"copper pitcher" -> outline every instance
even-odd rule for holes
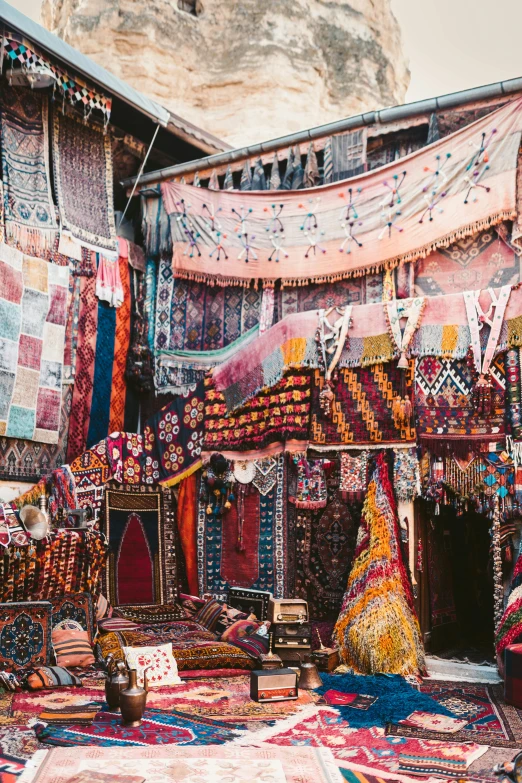
[[[308,655],[305,656],[305,661],[301,663],[301,656],[298,654],[300,662],[300,671],[298,687],[301,689],[312,690],[321,687],[323,683],[317,669],[316,665],[311,661],[311,657]]]
[[[128,687],[120,692],[120,709],[122,717],[122,725],[130,727],[136,727],[140,726],[146,704],[148,689],[147,671],[152,667],[148,666],[143,672],[144,682],[144,688],[140,687],[137,683],[137,669],[128,669],[129,677],[129,683]]]
[[[129,676],[125,664],[121,661],[116,662],[113,655],[109,654],[106,660],[107,672],[105,684],[105,691],[106,701],[110,709],[116,711],[120,709],[120,693],[129,686]]]

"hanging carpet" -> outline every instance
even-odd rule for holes
[[[4,214],[6,238],[9,243],[32,255],[40,256],[53,247],[57,236],[58,228],[51,191],[49,163],[48,96],[43,91],[11,87],[4,83],[1,93],[1,106],[0,111],[1,127],[3,184],[4,194]]]
[[[105,496],[105,511],[103,529],[109,543],[110,551],[104,579],[104,593],[112,605],[137,604],[161,604],[172,603],[177,596],[177,577],[175,515],[172,496],[169,490],[157,491],[136,490],[131,487],[123,487],[119,490],[107,489]]]
[[[170,181],[161,185],[165,207],[170,216],[175,274],[180,277],[211,281],[220,285],[240,284],[247,285],[253,280],[273,281],[277,279],[296,285],[309,281],[333,281],[352,276],[361,270],[375,270],[424,257],[436,248],[517,216],[516,187],[517,160],[522,124],[521,103],[518,99],[459,131],[382,168],[359,176],[352,187],[346,181],[294,193],[290,191],[279,191],[276,206],[271,192],[210,191]]]
[[[80,243],[94,250],[111,254],[115,260],[118,251],[113,202],[113,172],[110,134],[101,127],[85,123],[70,112],[64,112],[54,109],[53,116],[52,148],[55,184],[62,228],[68,232]]]
[[[220,517],[207,513],[207,502],[204,497],[200,497],[198,513],[197,547],[199,594],[210,593],[219,600],[226,602],[230,586],[237,586],[272,592],[275,597],[281,598],[287,595],[287,564],[284,556],[286,540],[286,500],[284,455],[279,455],[276,460],[276,482],[266,494],[261,495],[257,488],[251,487],[245,497],[243,512],[238,510],[238,501],[234,499],[229,510]],[[238,551],[239,526],[242,520],[237,516],[243,514],[243,549]]]

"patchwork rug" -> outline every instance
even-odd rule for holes
[[[119,490],[107,489],[105,496],[105,514],[103,527],[110,549],[104,580],[105,594],[112,605],[137,604],[161,604],[172,603],[178,595],[177,572],[175,514],[171,492],[167,490],[153,491],[143,486],[138,491],[132,487],[123,487]]]
[[[172,709],[168,713],[148,708],[144,713],[140,727],[126,727],[121,725],[121,713],[99,712],[91,725],[70,725],[66,727],[51,725],[44,726],[40,724],[35,726],[35,731],[39,741],[47,744],[59,746],[70,746],[95,745],[101,747],[135,745],[185,745],[189,744],[208,745],[219,745],[230,741],[237,736],[237,730],[232,729],[226,724],[195,716],[188,717]]]
[[[49,166],[48,95],[43,91],[13,87],[5,84],[1,91],[0,130],[1,136],[5,231],[7,242],[32,255],[41,256],[53,247],[58,231],[51,189]]]
[[[69,278],[69,269],[35,258],[29,258],[13,248],[0,245],[0,280],[4,280],[0,293],[0,435],[48,443],[57,443],[59,439],[65,332]]]
[[[469,719],[468,725],[450,737],[459,742],[476,741],[495,747],[510,748],[522,747],[522,711],[504,703],[502,695],[502,685],[493,685],[437,681],[424,681],[418,688],[424,693],[452,712],[454,716]],[[443,739],[435,732],[398,725],[393,720],[393,725],[388,727],[387,731],[395,736],[429,739]]]
[[[231,508],[221,518],[207,514],[205,498],[200,498],[198,508],[197,549],[198,573],[200,595],[211,593],[219,600],[226,601],[230,585],[272,592],[275,597],[281,598],[287,594],[287,567],[284,556],[286,536],[286,501],[284,455],[277,455],[276,462],[276,482],[266,494],[261,494],[257,488],[251,486],[245,500],[243,531],[244,551],[238,552],[236,546],[238,538],[238,519],[237,502],[232,502]]]
[[[117,239],[113,206],[113,171],[110,133],[98,126],[84,122],[71,112],[63,112],[57,107],[53,112],[52,148],[55,184],[62,228],[70,232],[79,242],[96,250],[117,253]]]
[[[318,444],[358,444],[408,442],[415,441],[415,429],[413,418],[408,422],[396,419],[393,414],[393,405],[397,398],[408,398],[413,409],[413,363],[407,372],[398,369],[396,363],[389,362],[385,364],[376,364],[370,367],[343,368],[339,371],[338,380],[333,385],[332,415],[328,418],[322,413],[319,402],[319,396],[324,387],[324,375],[316,370],[313,377],[312,390],[310,442]]]
[[[266,747],[262,749],[250,748],[239,748],[229,744],[225,746],[203,747],[172,745],[151,748],[141,747],[127,747],[123,759],[121,749],[93,747],[69,748],[55,748],[48,753],[40,752],[38,760],[40,764],[32,783],[63,783],[79,772],[85,769],[117,775],[139,775],[143,778],[149,778],[153,769],[155,783],[198,783],[202,780],[211,780],[217,783],[246,783],[244,773],[260,761],[273,765],[277,762],[281,767],[285,783],[342,783],[343,779],[331,752],[323,748],[298,748]],[[197,768],[200,761],[215,762],[212,768],[207,765]],[[253,780],[249,771],[247,781]],[[261,782],[263,777],[255,777]]]

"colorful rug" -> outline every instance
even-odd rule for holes
[[[139,492],[130,486],[119,490],[107,489],[105,497],[105,515],[103,529],[109,543],[110,551],[104,581],[104,592],[112,605],[128,604],[153,603],[162,604],[171,603],[176,599],[178,590],[177,573],[175,518],[172,496],[169,490],[149,491],[143,486]]]
[[[172,486],[193,473],[201,466],[201,453],[203,434],[203,414],[205,393],[203,380],[185,394],[177,397],[144,424],[144,448],[141,460],[143,482],[149,484],[161,484],[165,486]]]
[[[71,461],[70,468],[73,476],[78,504],[81,509],[90,506],[93,510],[95,519],[99,519],[106,483],[111,479],[113,474],[109,460],[107,440],[103,440]]]
[[[496,630],[495,639],[495,648],[498,660],[503,661],[504,653],[507,646],[520,640],[522,636],[522,555],[519,554],[514,568],[510,586],[510,590],[505,610],[503,615]]]
[[[62,228],[71,233],[79,242],[96,250],[117,253],[117,241],[113,203],[113,172],[110,134],[100,127],[82,121],[71,112],[63,112],[57,107],[53,112],[52,148],[55,184]]]
[[[0,751],[0,783],[16,783],[17,778],[21,775],[25,767],[25,760],[15,757]]]
[[[415,403],[417,419],[417,434],[422,441],[430,444],[434,447],[444,448],[444,443],[450,440],[465,440],[467,445],[469,441],[486,442],[503,439],[505,435],[505,399],[506,379],[503,355],[498,355],[491,365],[491,374],[493,378],[492,405],[492,413],[487,417],[478,416],[472,401],[473,376],[466,360],[444,359],[432,356],[419,359],[415,371]]]
[[[24,725],[19,725],[12,727],[0,726],[0,754],[6,754],[17,759],[28,760],[38,750],[39,746],[37,739],[35,737],[34,730]]]
[[[231,729],[228,724],[193,716],[189,717],[175,710],[165,712],[149,708],[145,710],[140,727],[126,727],[121,725],[122,718],[120,713],[99,712],[91,725],[72,724],[66,727],[40,724],[35,726],[35,732],[39,741],[45,744],[59,746],[83,746],[87,745],[102,747],[136,745],[186,745],[190,744],[207,745],[219,745],[230,741],[237,736],[237,729]]]
[[[125,372],[131,332],[131,299],[130,274],[128,258],[121,255],[118,261],[123,292],[123,304],[116,310],[116,319],[114,343],[114,356],[111,376],[112,380],[112,386],[110,394],[110,414],[107,433],[120,432],[124,429],[124,421],[126,390]]]
[[[324,376],[319,370],[315,371],[312,386],[311,422],[310,441],[316,444],[359,444],[407,442],[415,442],[415,429],[413,418],[399,418],[394,415],[394,403],[407,397],[413,407],[413,363],[406,372],[397,368],[396,362],[361,368],[344,368],[340,370],[338,380],[333,385],[332,415],[327,417],[322,413],[319,402],[319,396],[324,387]]]
[[[334,637],[339,645],[342,661],[362,673],[386,672],[400,674],[417,674],[425,670],[424,653],[418,620],[415,612],[411,583],[403,561],[400,545],[400,533],[387,456],[382,450],[376,455],[374,472],[370,481],[357,540],[357,547],[340,614],[334,630]]]
[[[41,752],[38,759],[39,767],[32,783],[63,783],[79,772],[85,769],[118,775],[139,775],[143,778],[149,778],[153,764],[155,783],[198,783],[202,780],[212,781],[216,783],[246,783],[251,780],[250,765],[259,761],[271,764],[277,762],[281,765],[286,783],[342,783],[342,778],[331,752],[327,749],[266,747],[262,749],[236,747],[232,745],[210,747],[181,746],[172,744],[159,748],[127,747],[123,759],[121,749],[115,748],[56,748],[47,753]],[[216,765],[212,770],[207,767],[195,769],[193,763],[198,760],[215,761]],[[261,772],[255,779],[263,782],[263,776]],[[245,769],[249,773],[245,781]]]
[[[58,230],[52,196],[49,166],[49,144],[48,95],[41,91],[12,87],[5,84],[1,92],[1,136],[5,232],[8,244],[16,246],[28,254],[41,257],[54,246]]]
[[[327,484],[328,500],[325,508],[313,509],[296,508],[291,502],[287,504],[288,524],[288,541],[286,551],[288,562],[289,581],[288,594],[307,600],[310,616],[317,620],[336,620],[341,607],[344,590],[352,563],[360,517],[360,505],[344,503],[338,491],[340,466],[337,460],[327,472]],[[294,474],[291,470],[289,477],[289,495],[293,494]]]
[[[521,368],[522,358],[521,356],[522,348],[515,348],[508,351],[505,356],[506,378],[506,403],[508,418],[511,428],[511,433],[514,440],[520,440],[522,437],[522,377]]]
[[[95,352],[93,380],[93,392],[89,420],[86,445],[89,448],[109,435],[110,409],[112,386],[112,374],[115,355],[116,309],[106,301],[98,300],[98,307],[97,330]]]
[[[209,377],[205,378],[205,408],[204,417],[205,425],[203,450],[209,452],[218,451],[231,458],[241,459],[241,452],[258,451],[258,457],[281,450],[285,447],[295,451],[308,439],[308,426],[310,411],[310,373],[306,371],[294,371],[287,375],[267,391],[261,391],[247,401],[243,407],[229,414],[224,394],[216,390],[213,378]]]
[[[520,261],[512,249],[500,239],[495,229],[489,229],[471,237],[463,238],[446,248],[439,248],[425,258],[420,260],[414,265],[415,285],[415,296],[426,295],[433,296],[473,290],[484,290],[490,287],[499,287],[506,284],[516,284],[519,280]]]
[[[279,455],[277,459],[277,482],[264,496],[252,486],[245,498],[243,530],[244,550],[237,552],[238,532],[238,515],[237,500],[233,501],[231,507],[221,518],[207,513],[205,498],[200,498],[198,512],[197,551],[199,594],[210,593],[223,602],[227,600],[229,588],[234,585],[259,590],[272,592],[275,597],[282,598],[287,594],[287,567],[284,556],[286,536],[286,497],[284,463],[284,455]]]
[[[2,360],[0,372],[0,435],[55,444],[59,439],[66,314],[69,279],[69,269],[39,259],[26,257],[16,250],[3,244],[0,248],[0,278],[5,281],[0,294],[0,341]]]
[[[79,317],[78,324],[78,340],[76,358],[76,371],[71,412],[67,453],[67,462],[70,464],[84,452],[86,447],[93,393],[93,385],[98,319],[98,304],[95,292],[96,280],[94,275],[90,277],[86,276],[81,278]]]
[[[14,671],[27,667],[44,666],[49,664],[51,652],[51,638],[52,626],[51,617],[52,607],[48,602],[40,601],[0,604],[0,666],[7,671]]]

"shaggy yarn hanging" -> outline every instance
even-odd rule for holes
[[[391,673],[404,675],[425,673],[424,653],[419,626],[414,607],[412,589],[400,551],[400,537],[397,513],[386,454],[382,452],[376,456],[374,472],[369,484],[359,531],[354,561],[348,580],[341,611],[333,635],[339,646],[342,662],[361,673]]]

